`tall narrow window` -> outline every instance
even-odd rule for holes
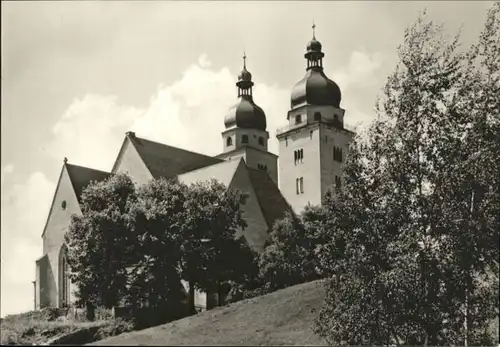
[[[299,186],[299,178],[296,178],[296,194],[298,195],[300,193]]]
[[[227,147],[232,146],[232,138],[230,137],[228,137],[226,141],[226,143]]]
[[[303,149],[299,149],[301,150],[295,150],[294,153],[294,164],[301,163],[303,159]]]
[[[68,274],[67,253],[67,249],[66,245],[63,245],[60,250],[59,257],[59,264],[58,268],[59,276],[59,305],[62,307],[66,307],[69,303],[69,281]]]
[[[300,189],[300,193],[302,194],[304,193],[303,178],[302,176],[299,181]]]
[[[259,137],[258,141],[259,143],[259,145],[264,146],[264,138],[263,137]]]
[[[336,147],[334,145],[333,150],[333,159],[338,162],[342,162],[343,157],[342,152],[342,148]]]
[[[301,115],[296,115],[295,118],[295,124],[300,124],[301,122]]]
[[[244,144],[248,143],[248,135],[242,135],[242,143],[246,143]]]

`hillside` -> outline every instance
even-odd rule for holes
[[[167,324],[143,330],[123,334],[93,343],[91,345],[326,345],[319,337],[314,334],[312,330],[313,322],[321,306],[324,296],[323,281],[316,281],[288,288],[263,296],[245,300],[223,307],[208,311]]]

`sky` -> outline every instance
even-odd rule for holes
[[[341,107],[346,110],[345,122],[349,125],[367,125],[373,118],[376,98],[397,62],[397,48],[403,41],[404,29],[415,21],[420,11],[427,7],[428,18],[444,24],[451,36],[462,26],[462,41],[466,47],[475,40],[482,29],[490,2],[471,1],[361,2],[266,1],[250,2],[111,1],[107,2],[9,2],[1,1],[1,88],[1,316],[33,309],[33,281],[35,277],[35,260],[42,256],[42,233],[64,157],[74,164],[110,171],[127,130],[135,131],[137,136],[214,156],[222,151],[223,120],[228,108],[237,101],[236,78],[242,67],[243,51],[247,56],[247,68],[253,74],[255,102],[266,111],[271,151],[277,154],[276,128],[285,125],[292,86],[305,75],[306,62],[304,56],[307,43],[312,37],[312,21],[316,23],[316,37],[323,45],[325,74],[340,86],[343,96]]]

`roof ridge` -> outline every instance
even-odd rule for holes
[[[104,171],[105,170],[96,169],[80,165],[72,164],[68,163],[64,164],[67,166],[71,166],[77,168],[81,168],[94,171],[97,172],[108,174],[112,174],[112,172]]]

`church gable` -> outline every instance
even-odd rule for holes
[[[59,256],[64,243],[64,236],[68,228],[72,214],[81,214],[80,203],[80,197],[85,187],[92,181],[99,181],[109,177],[109,173],[80,166],[69,164],[65,161],[61,171],[57,186],[42,235],[43,241],[43,252],[45,259],[41,262],[37,262],[37,277],[39,277],[37,284],[37,291],[39,294],[38,304],[45,305],[54,306],[58,304],[58,284],[57,280],[59,275]]]
[[[117,158],[114,165],[112,169],[112,174],[119,173],[126,173],[136,182],[140,184],[144,184],[148,182],[153,176],[131,140],[129,133],[127,133]]]
[[[49,211],[45,226],[41,237],[45,239],[54,237],[55,230],[60,230],[63,224],[65,227],[70,217],[73,213],[81,214],[78,198],[75,191],[68,168],[68,164],[65,163],[62,168],[51,205]],[[44,254],[45,252],[45,241],[44,243]]]

